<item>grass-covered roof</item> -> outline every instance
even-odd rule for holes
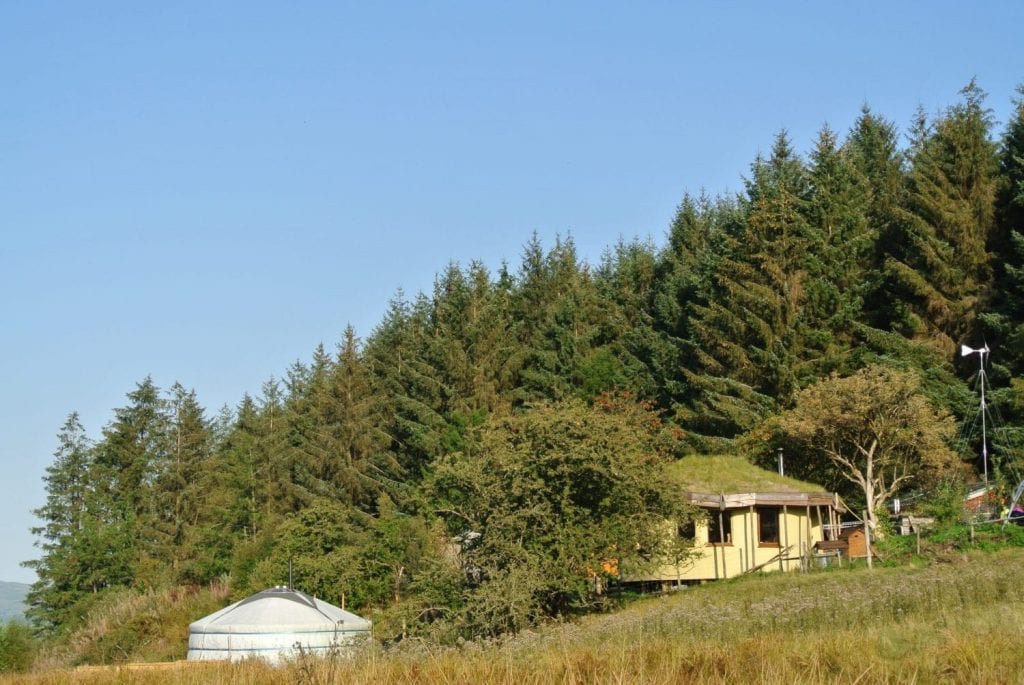
[[[764,469],[752,464],[743,457],[719,455],[715,456],[695,455],[682,458],[668,467],[671,475],[679,480],[689,492],[724,494],[765,492],[780,493],[819,493],[827,490],[823,486],[798,480],[793,478],[780,476],[775,472]]]

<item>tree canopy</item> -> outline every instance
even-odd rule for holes
[[[962,462],[950,446],[956,427],[951,415],[932,406],[921,390],[919,380],[914,373],[873,364],[846,377],[832,376],[798,392],[793,407],[770,420],[761,430],[779,435],[796,446],[795,455],[788,460],[793,471],[812,470],[826,460],[839,476],[853,484],[860,492],[872,524],[877,523],[877,515],[886,501],[912,484],[919,486],[930,479],[943,479],[956,474]]]
[[[441,265],[430,293],[396,294],[365,338],[346,327],[336,345],[312,345],[311,354],[211,417],[194,391],[179,383],[164,390],[145,377],[92,435],[73,413],[60,432],[36,529],[40,554],[30,601],[36,629],[57,633],[74,625],[94,603],[112,590],[229,581],[236,596],[282,581],[290,558],[298,584],[375,615],[401,633],[438,630],[451,637],[518,629],[551,616],[593,608],[606,563],[658,545],[655,521],[686,516],[681,497],[657,477],[659,464],[689,453],[765,452],[780,440],[794,447],[786,461],[802,475],[876,510],[884,498],[925,484],[930,476],[970,470],[968,455],[951,452],[950,434],[976,411],[969,382],[976,371],[957,360],[958,345],[992,345],[992,394],[1014,429],[994,447],[995,473],[1016,482],[1023,476],[1024,376],[1024,108],[1018,100],[1004,133],[997,131],[983,91],[972,81],[946,110],[911,121],[908,142],[896,125],[865,106],[848,133],[824,127],[813,140],[799,141],[782,131],[754,158],[740,193],[722,197],[685,195],[671,218],[664,240],[619,240],[595,266],[582,258],[571,235],[548,244],[528,235],[518,263],[490,268],[479,262]]]

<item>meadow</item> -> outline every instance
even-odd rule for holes
[[[859,566],[781,575],[749,576],[636,600],[619,611],[572,622],[556,623],[503,640],[442,647],[412,640],[388,649],[368,645],[354,656],[322,659],[302,658],[276,669],[258,662],[203,664],[172,662],[51,670],[0,679],[0,683],[42,685],[104,683],[230,683],[259,685],[273,683],[620,683],[1013,683],[1024,682],[1024,641],[1019,633],[1024,623],[1024,583],[1020,583],[1024,549],[1007,549],[990,552],[950,551],[926,561],[869,569]]]

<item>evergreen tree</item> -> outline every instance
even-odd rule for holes
[[[694,306],[691,318],[693,364],[685,372],[688,383],[697,391],[682,416],[685,424],[707,435],[733,437],[757,424],[779,401],[786,401],[798,386],[798,363],[805,351],[797,330],[805,301],[810,259],[821,251],[821,237],[805,220],[807,197],[811,188],[806,171],[784,132],[777,136],[770,159],[757,159],[747,189],[744,223],[730,236],[726,255],[719,262],[706,303]]]
[[[134,582],[145,585],[161,585],[171,580],[166,564],[167,560],[162,554],[172,545],[167,530],[162,527],[156,485],[157,475],[169,459],[168,424],[164,401],[152,379],[148,377],[127,394],[129,405],[115,410],[114,421],[103,429],[103,441],[97,443],[94,470],[98,514],[96,520],[98,545],[107,536],[127,536],[130,544],[118,550],[117,566],[128,564],[132,568],[131,577]]]
[[[867,228],[874,240],[865,275],[862,323],[881,329],[888,329],[894,318],[892,311],[893,296],[889,289],[891,284],[884,276],[887,256],[902,238],[900,212],[906,201],[906,176],[903,169],[905,155],[899,148],[896,129],[892,123],[873,113],[866,106],[853,127],[844,146],[857,173],[857,178],[865,184]]]
[[[995,277],[991,296],[982,317],[986,339],[998,352],[992,360],[995,366],[994,381],[1005,383],[1008,376],[1024,375],[1024,85],[1017,89],[1021,98],[1015,101],[1014,114],[1005,132],[1000,152],[1000,184],[997,195],[996,226],[991,244],[994,253]]]
[[[454,263],[436,280],[430,322],[431,335],[428,352],[433,364],[443,376],[445,410],[450,422],[506,408],[509,401],[503,396],[509,384],[508,360],[512,353],[512,343],[509,339],[509,330],[507,292],[498,289],[483,263],[473,262],[465,273]]]
[[[557,239],[553,248],[545,254],[535,234],[526,247],[512,306],[514,325],[513,332],[518,348],[514,396],[518,403],[544,399],[560,399],[574,394],[582,385],[583,360],[600,344],[600,327],[605,316],[593,278],[587,266],[579,260],[573,239]]]
[[[196,543],[197,526],[203,513],[205,496],[211,486],[208,469],[212,437],[210,426],[193,390],[187,390],[178,382],[171,387],[167,408],[169,413],[167,438],[169,443],[165,461],[159,468],[155,484],[158,515],[157,527],[162,533],[167,549],[155,551],[158,558],[168,561],[176,577],[180,577],[185,565],[197,552]]]
[[[835,134],[826,127],[821,133],[811,156],[809,176],[813,191],[806,207],[807,220],[819,238],[819,248],[807,260],[806,303],[799,318],[798,333],[804,351],[798,367],[799,385],[803,386],[845,365],[854,345],[855,325],[861,318],[864,299],[868,291],[868,276],[877,235],[872,227],[869,212],[869,184],[857,168],[849,148],[839,148]]]
[[[384,400],[381,411],[386,418],[384,429],[389,439],[388,450],[408,478],[417,478],[422,471],[442,450],[442,439],[448,425],[443,416],[443,398],[446,393],[441,375],[432,364],[428,353],[430,304],[422,295],[413,306],[406,301],[400,290],[390,304],[388,313],[367,342],[365,355],[373,380],[373,391]]]
[[[36,571],[37,578],[28,595],[27,602],[30,606],[29,616],[38,623],[49,628],[59,624],[64,613],[80,596],[82,589],[67,585],[66,581],[73,571],[74,560],[69,555],[71,547],[86,525],[86,502],[90,492],[88,476],[92,460],[91,447],[75,411],[69,415],[58,435],[59,446],[54,453],[54,462],[47,468],[45,478],[46,504],[33,512],[43,525],[32,528],[32,533],[40,538],[36,544],[43,552],[39,559],[27,561],[23,565]]]
[[[354,329],[350,326],[345,330],[329,382],[329,400],[324,405],[321,418],[326,439],[326,447],[332,458],[322,477],[332,484],[337,498],[368,510],[372,508],[380,491],[399,474],[400,468],[396,459],[387,452],[387,435],[382,428],[384,421],[380,411],[381,401],[372,391],[372,379],[363,361]]]
[[[581,362],[582,393],[586,397],[596,397],[599,393],[617,390],[631,391],[638,398],[655,401],[663,399],[660,371],[675,358],[674,349],[667,348],[655,328],[653,302],[657,284],[658,253],[651,241],[627,243],[620,241],[610,253],[606,254],[595,278],[600,305],[604,313],[599,338],[600,346],[592,350]]]
[[[911,337],[934,339],[934,344],[952,354],[956,343],[972,338],[981,301],[992,278],[991,260],[986,248],[993,229],[997,163],[995,146],[989,138],[990,112],[983,107],[985,95],[973,81],[962,92],[965,100],[947,110],[930,128],[919,122],[914,138],[906,209],[900,213],[900,227],[885,262],[889,288],[889,325]]]
[[[668,243],[659,256],[651,305],[652,322],[656,336],[649,362],[658,387],[657,405],[664,410],[672,409],[677,418],[690,427],[697,427],[703,413],[694,410],[703,391],[699,382],[695,382],[691,373],[697,370],[693,324],[697,306],[707,306],[713,296],[715,275],[719,264],[728,255],[735,227],[741,223],[736,203],[720,199],[713,203],[706,195],[695,199],[687,194],[680,205],[669,230]]]

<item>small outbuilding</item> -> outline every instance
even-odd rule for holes
[[[260,592],[190,624],[188,660],[240,660],[256,656],[275,664],[301,651],[322,655],[371,635],[371,622],[336,606],[287,587],[275,587]]]
[[[863,559],[868,557],[866,534],[862,526],[843,530],[839,537],[833,540],[824,540],[817,543],[815,547],[820,553],[828,555],[837,553],[841,556],[848,559]],[[872,556],[878,557],[878,553],[872,544]]]
[[[706,514],[694,524],[686,526],[670,526],[666,533],[677,537],[689,551],[677,559],[661,559],[642,564],[623,564],[619,578],[626,583],[673,585],[734,577],[744,573],[805,568],[814,556],[816,544],[837,534],[840,516],[845,510],[836,494],[828,492],[819,486],[783,476],[755,466],[741,456],[687,456],[674,464],[667,475],[684,486],[689,503],[703,509]]]

